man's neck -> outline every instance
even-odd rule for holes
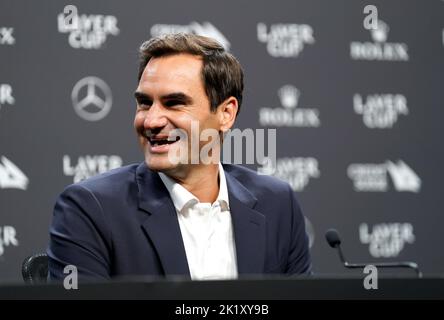
[[[182,176],[177,176],[173,173],[165,172],[168,176],[180,184],[187,190],[191,193],[203,203],[213,203],[217,199],[219,192],[219,164],[211,164],[209,165],[198,165],[190,170],[189,169],[188,173]]]

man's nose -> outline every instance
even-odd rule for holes
[[[146,129],[153,130],[165,127],[167,124],[167,119],[164,113],[163,107],[157,104],[158,103],[153,103],[153,104],[146,113],[145,115],[144,124],[144,128]]]

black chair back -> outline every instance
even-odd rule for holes
[[[48,257],[46,253],[38,253],[28,257],[23,261],[22,266],[22,275],[25,283],[31,284],[46,283],[48,274]]]

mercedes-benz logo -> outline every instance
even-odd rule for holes
[[[79,116],[85,120],[90,121],[98,121],[104,118],[110,111],[112,104],[112,95],[110,87],[100,78],[92,76],[88,76],[78,81],[74,87],[71,96],[74,109]]]

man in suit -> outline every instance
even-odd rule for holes
[[[137,107],[134,124],[145,159],[143,163],[120,168],[67,187],[58,198],[50,231],[50,241],[48,249],[50,278],[60,280],[66,276],[63,271],[67,265],[75,265],[81,278],[107,279],[120,276],[182,276],[193,279],[233,279],[246,275],[277,274],[303,274],[311,272],[311,263],[303,215],[293,192],[288,184],[268,176],[263,176],[240,166],[219,163],[221,142],[234,123],[242,102],[243,72],[239,62],[218,43],[210,38],[186,34],[176,34],[151,39],[141,46],[141,62],[139,72],[139,83],[135,93]],[[216,132],[218,139],[213,135],[211,141],[201,138],[204,132]],[[210,142],[212,146],[206,154],[201,152]],[[195,137],[199,139],[197,145],[191,142]],[[198,162],[193,159],[198,154]]]

